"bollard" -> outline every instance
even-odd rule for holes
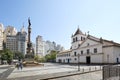
[[[83,67],[83,71],[84,73],[84,69]]]
[[[95,69],[96,71],[96,67],[95,65]]]
[[[91,71],[91,67],[89,67],[89,71]]]

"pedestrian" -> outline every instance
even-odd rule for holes
[[[22,61],[20,61],[19,66],[21,69],[22,71],[23,66]]]

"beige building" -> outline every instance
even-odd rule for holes
[[[120,61],[120,44],[112,41],[106,40],[101,38],[97,38],[88,34],[88,35],[83,34],[79,29],[79,27],[73,36],[72,34],[71,40],[72,38],[72,45],[70,50],[61,52],[58,54],[57,54],[56,58],[56,62],[67,63],[79,63],[77,62],[90,64],[93,63],[119,63]]]
[[[38,35],[36,39],[36,55],[43,56],[44,56],[44,45],[43,41],[42,36]]]
[[[17,41],[16,37],[17,31],[14,27],[10,26],[7,26],[4,31],[4,36],[5,48],[10,49],[12,51],[17,51],[18,45],[17,46]]]
[[[17,29],[16,31],[15,27],[11,26],[7,26],[4,31],[4,41],[6,44],[6,36],[9,35],[16,35],[17,33]]]
[[[20,32],[18,32],[16,36],[17,43],[17,47],[18,49],[16,50],[22,53],[24,54],[22,55],[25,55],[27,51],[26,52],[27,46],[27,34],[24,28],[24,25]]]
[[[3,50],[3,36],[4,28],[3,24],[0,24],[0,50]]]
[[[16,31],[15,28],[11,28],[6,29],[6,34],[7,32],[6,39],[6,48],[9,49],[14,52],[18,51],[24,54],[23,55],[27,54],[26,53],[27,45],[27,33],[25,31],[24,26],[19,33],[18,31],[16,35]],[[9,33],[8,34],[9,30],[10,29],[11,32]]]

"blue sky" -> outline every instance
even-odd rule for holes
[[[84,33],[88,31],[90,32],[90,34],[99,38],[99,37],[103,37],[105,39],[112,40],[117,42],[120,43],[119,33],[120,27],[120,0],[0,0],[0,23],[3,23],[5,27],[6,26],[9,25],[14,26],[19,32],[24,22],[24,25],[27,31],[28,24],[27,20],[29,16],[30,17],[32,26],[32,41],[35,43],[36,36],[39,35],[43,36],[43,39],[46,40],[55,41],[55,42],[60,44],[66,48],[67,49],[69,49],[71,45],[71,34],[75,32],[79,24],[79,27],[83,32]]]

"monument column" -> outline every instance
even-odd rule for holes
[[[30,38],[31,40],[30,34],[31,36],[31,25],[30,18],[28,18],[28,24],[29,22],[28,29],[28,54],[30,54],[31,48],[31,41]]]
[[[39,64],[38,62],[34,61],[34,54],[32,50],[31,36],[31,25],[30,18],[28,18],[28,36],[27,49],[27,54],[25,56],[25,61],[23,63],[24,66],[35,66],[39,65],[43,66],[43,64]]]
[[[33,54],[31,50],[32,50],[31,35],[31,25],[30,18],[28,18],[28,38],[27,47],[27,51],[26,58],[32,58],[33,56]]]

